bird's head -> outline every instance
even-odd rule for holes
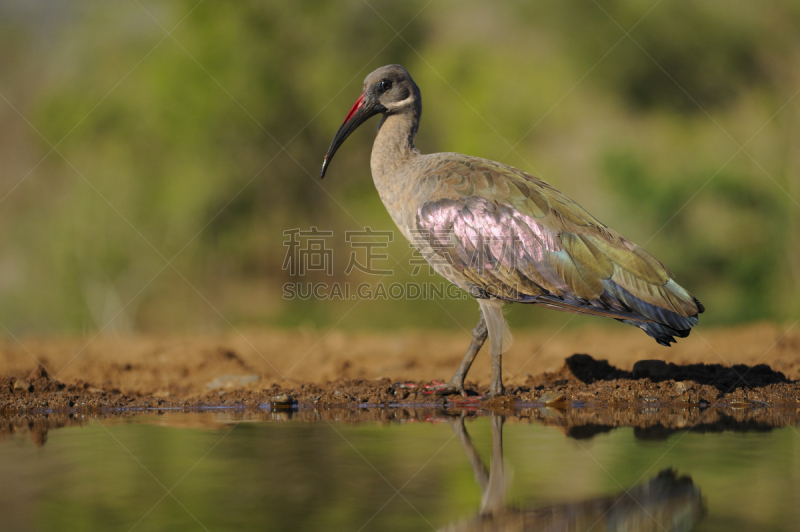
[[[421,110],[421,99],[419,89],[405,68],[399,65],[387,65],[372,72],[365,78],[363,92],[356,101],[337,132],[324,159],[321,172],[320,179],[324,178],[328,166],[336,151],[352,132],[373,115],[380,113],[387,115],[405,113]]]

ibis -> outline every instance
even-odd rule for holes
[[[656,258],[599,221],[570,198],[541,179],[513,167],[498,162],[457,153],[421,154],[414,145],[422,111],[421,91],[407,70],[399,65],[387,65],[367,75],[362,92],[335,135],[323,162],[320,179],[324,177],[334,154],[353,131],[375,114],[381,117],[371,154],[371,171],[378,194],[397,227],[431,265],[435,271],[474,297],[480,306],[480,318],[472,333],[472,341],[452,379],[438,390],[441,394],[465,393],[464,379],[479,350],[488,338],[492,356],[490,396],[505,394],[502,379],[502,354],[511,346],[511,336],[501,308],[507,303],[528,303],[566,312],[611,318],[641,329],[664,347],[687,336],[705,307],[674,280],[673,273]]]

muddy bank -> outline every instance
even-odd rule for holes
[[[156,396],[176,401],[201,397],[210,391],[240,389],[257,392],[276,384],[284,388],[346,379],[371,381],[385,377],[393,382],[426,382],[450,379],[470,341],[470,330],[458,332],[399,331],[379,333],[301,330],[240,330],[241,334],[60,338],[25,338],[0,340],[0,375],[24,379],[40,363],[48,374],[69,386],[87,383],[91,387],[132,396]],[[667,349],[633,328],[610,323],[604,328],[588,327],[525,331],[520,323],[515,325],[515,344],[504,356],[504,382],[510,389],[530,385],[529,377],[558,372],[568,357],[582,352],[629,373],[638,360],[656,359],[682,366],[693,364],[746,365],[751,367],[763,364],[793,380],[800,379],[800,328],[763,324],[724,328],[697,328],[692,335]],[[468,377],[478,387],[489,386],[491,358],[485,350],[479,354]]]
[[[717,364],[694,364],[682,365],[660,361],[638,361],[631,372],[584,354],[569,356],[559,370],[528,377],[524,385],[508,386],[506,397],[487,398],[488,386],[467,381],[468,397],[437,395],[434,384],[423,382],[394,382],[390,379],[340,379],[323,383],[306,383],[298,385],[274,383],[259,389],[245,389],[238,386],[238,378],[218,378],[214,383],[220,388],[183,399],[155,394],[125,393],[117,388],[105,388],[86,382],[65,383],[51,376],[40,366],[23,378],[0,376],[0,414],[7,416],[27,412],[55,411],[72,412],[98,412],[109,409],[193,409],[219,406],[281,409],[300,406],[322,407],[337,406],[388,406],[405,405],[445,407],[468,407],[501,410],[514,410],[524,405],[538,404],[561,408],[576,407],[642,406],[669,405],[681,407],[796,407],[800,398],[800,382],[794,381],[765,365],[728,367]]]
[[[191,409],[220,406],[260,410],[273,402],[313,408],[364,405],[416,405],[517,410],[523,405],[544,404],[561,408],[670,405],[684,407],[795,407],[800,399],[800,331],[769,324],[700,331],[671,348],[658,347],[647,337],[627,328],[593,329],[518,334],[513,349],[504,355],[504,378],[508,394],[504,399],[485,400],[490,374],[488,355],[480,352],[466,382],[470,397],[439,397],[426,387],[436,379],[446,380],[459,362],[469,334],[434,333],[346,334],[335,332],[319,334],[300,331],[256,331],[232,337],[155,337],[30,340],[0,345],[0,416],[38,412],[94,413],[114,409]]]

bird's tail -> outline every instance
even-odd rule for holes
[[[677,329],[665,324],[654,322],[648,322],[633,320],[617,320],[622,322],[639,328],[657,341],[660,345],[668,346],[676,341],[675,337],[684,338],[688,336],[690,332],[691,328],[683,329]],[[692,328],[698,321],[697,316],[686,319],[691,323]]]
[[[680,317],[679,324],[681,325],[676,325],[674,317],[667,324],[660,321],[644,321],[620,319],[618,321],[640,328],[646,333],[657,341],[661,345],[668,346],[676,341],[675,337],[684,338],[688,336],[691,330],[699,321],[698,315],[706,310],[704,307],[696,298],[692,298],[699,312],[693,316],[687,317]],[[661,309],[662,312],[670,312]]]

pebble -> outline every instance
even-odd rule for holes
[[[689,389],[689,385],[686,382],[682,381],[677,381],[674,386],[675,392],[679,393],[683,393]]]
[[[563,402],[565,401],[565,397],[562,393],[558,393],[550,391],[543,394],[538,400],[538,401],[544,404],[551,404]]]
[[[30,390],[31,386],[29,382],[27,380],[23,379],[17,379],[12,387],[16,390],[23,390],[27,391]]]
[[[294,399],[289,395],[285,393],[280,394],[270,398],[270,405],[274,407],[284,408],[291,407],[294,401]]]

